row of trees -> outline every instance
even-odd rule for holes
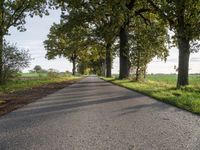
[[[120,59],[120,73],[119,78],[125,78],[129,77],[131,67],[136,69],[136,79],[140,79],[145,73],[147,64],[156,56],[165,60],[168,55],[167,45],[177,46],[179,50],[179,55],[178,74],[177,87],[188,85],[188,79],[189,57],[191,52],[196,52],[200,35],[199,25],[200,27],[200,0],[126,0],[66,0],[16,0],[12,1],[6,0],[0,0],[0,60],[0,82],[3,82],[3,43],[5,35],[7,35],[10,27],[14,26],[21,31],[25,31],[24,25],[26,16],[30,14],[31,18],[35,15],[48,15],[47,8],[52,8],[61,9],[62,11],[60,24],[54,24],[51,29],[47,41],[44,42],[47,50],[47,58],[51,59],[58,55],[63,56],[70,60],[74,65],[74,74],[77,66],[79,70],[83,72],[89,68],[94,72],[103,73],[106,65],[106,76],[111,76],[112,61],[117,54]],[[169,29],[176,34],[172,37],[167,36]]]
[[[178,75],[177,87],[188,85],[189,59],[190,53],[198,51],[198,41],[200,37],[200,0],[139,0],[111,0],[101,0],[103,1],[95,0],[70,0],[66,1],[60,0],[54,0],[51,4],[57,8],[61,8],[62,12],[60,24],[54,24],[51,29],[47,39],[44,43],[47,50],[47,57],[50,59],[58,55],[63,55],[71,61],[73,62],[74,74],[76,63],[78,63],[80,67],[86,65],[95,58],[97,62],[92,64],[100,65],[99,69],[106,64],[106,76],[109,77],[111,76],[112,61],[117,54],[120,59],[120,71],[119,78],[121,79],[129,77],[130,69],[134,68],[137,80],[145,77],[147,65],[154,57],[157,57],[166,60],[168,55],[168,48],[171,46],[177,46],[179,50]],[[176,35],[170,36],[168,34],[168,30],[172,30]]]

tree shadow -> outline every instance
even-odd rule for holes
[[[86,99],[80,99],[76,101],[70,100],[71,101],[66,100],[58,102],[52,103],[51,105],[47,105],[42,107],[34,107],[31,105],[23,109],[18,110],[11,113],[2,117],[0,120],[0,127],[1,129],[0,134],[11,130],[14,131],[20,129],[29,128],[34,127],[36,123],[38,124],[42,124],[39,122],[45,122],[45,120],[49,120],[54,119],[57,117],[59,117],[74,113],[78,113],[82,111],[88,111],[90,107],[91,106],[105,104],[112,103],[121,102],[129,100],[133,100],[140,97],[143,97],[143,95],[135,95],[129,94],[131,95],[120,96],[118,95],[110,97],[106,96],[104,98],[102,97],[92,97],[89,101]]]
[[[91,87],[97,87],[95,88],[101,87],[112,86],[112,84],[106,82],[102,82],[100,79],[100,81],[90,82],[85,81],[77,83],[75,86],[71,86],[72,89],[76,88]]]
[[[49,97],[45,98],[44,98],[40,101],[38,101],[34,103],[31,104],[31,106],[21,109],[24,110],[31,109],[31,110],[40,108],[44,108],[51,107],[56,105],[57,106],[65,104],[74,104],[88,100],[92,100],[96,98],[101,98],[108,97],[107,95],[105,96],[100,95],[98,96],[95,94],[90,94],[80,95],[82,94],[78,95],[70,96],[70,97],[65,94],[63,96],[59,95],[61,96],[53,96],[53,95]],[[116,96],[111,94],[110,96],[110,97],[115,98]],[[103,93],[101,94],[109,94],[111,93],[105,92]],[[22,110],[18,110],[18,112],[20,111]]]
[[[164,103],[155,101],[156,102],[145,104],[141,104],[133,106],[127,107],[119,110],[117,111],[121,113],[117,116],[122,116],[127,115],[132,113],[136,113],[142,111],[149,111],[151,110],[159,112],[162,111],[166,111],[164,110],[172,108],[172,106]]]

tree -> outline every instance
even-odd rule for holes
[[[129,37],[129,30],[131,22],[134,20],[135,16],[138,16],[144,19],[146,18],[141,14],[149,11],[149,9],[143,1],[131,0],[125,0],[123,1],[107,1],[106,7],[107,6],[108,8],[112,8],[111,18],[115,18],[115,21],[113,22],[115,29],[116,27],[118,32],[119,38],[120,47],[119,49],[120,65],[120,69],[119,78],[121,79],[129,77],[130,61],[129,54],[130,56]]]
[[[119,30],[117,25],[118,19],[114,14],[113,16],[113,5],[110,6],[112,7],[105,7],[106,3],[104,2],[103,1],[101,5],[100,3],[96,9],[95,7],[96,13],[93,14],[100,16],[93,22],[95,25],[95,27],[93,31],[97,37],[98,36],[103,42],[103,44],[106,50],[106,77],[111,77],[112,75],[112,71],[111,73],[112,68],[113,54],[113,49],[112,47],[118,35]],[[94,18],[96,17],[95,15]]]
[[[155,11],[157,11],[162,19],[166,21],[169,25],[171,30],[175,33],[174,39],[174,43],[178,46],[179,52],[178,73],[177,88],[184,86],[189,84],[189,78],[188,80],[189,72],[189,58],[194,42],[200,38],[200,31],[198,27],[200,26],[200,0],[184,0],[164,1],[158,0],[156,1],[148,0],[149,4],[153,7]]]
[[[33,70],[37,73],[41,73],[42,69],[43,70],[41,66],[40,65],[36,65]]]
[[[78,67],[79,73],[84,74],[91,74],[89,73],[96,74],[102,76],[106,75],[105,74],[105,59],[106,51],[104,47],[105,46],[99,45],[94,45],[94,42],[93,45],[89,46],[86,50],[87,51],[82,51],[82,53],[79,58],[78,61]]]
[[[66,6],[68,9],[68,14],[64,15],[62,15],[63,20],[66,20],[67,24],[71,24],[71,27],[76,26],[87,28],[90,30],[90,34],[88,34],[88,38],[89,38],[105,47],[106,51],[106,75],[107,77],[111,77],[112,62],[112,45],[117,35],[118,30],[116,30],[115,23],[117,22],[113,16],[112,18],[112,8],[106,6],[107,1],[100,1],[102,2],[96,1],[82,1],[75,3],[72,2],[74,1],[70,1],[68,6],[62,5],[65,9]]]
[[[138,81],[144,78],[146,74],[147,64],[151,62],[154,57],[157,57],[166,60],[168,53],[167,45],[166,44],[168,39],[167,30],[166,26],[162,20],[158,19],[157,15],[151,14],[146,14],[145,19],[146,17],[145,22],[142,18],[138,17],[134,19],[134,24],[133,28],[130,28],[130,32],[129,36],[130,38],[129,42],[130,48],[130,55],[131,67],[135,68],[136,81]],[[152,20],[147,20],[150,16]]]
[[[3,82],[1,83],[6,83],[7,80],[12,77],[15,77],[18,72],[27,67],[28,67],[30,62],[31,58],[27,50],[22,50],[18,49],[16,45],[11,45],[8,43],[4,42],[4,44],[2,56],[2,76]]]
[[[123,20],[124,20],[120,28],[119,36],[120,38],[120,70],[119,77],[120,79],[127,78],[129,75],[130,63],[129,56],[130,48],[129,50],[128,40],[128,36],[130,21],[131,17],[130,17],[131,12],[135,5],[136,1],[137,0],[130,0],[129,2],[125,1],[122,6],[123,6],[121,12],[123,12],[122,17],[123,15]]]
[[[45,9],[47,2],[46,0],[0,0],[0,27],[1,25],[0,32],[0,83],[4,82],[3,81],[3,57],[2,59],[3,53],[3,44],[4,36],[7,35],[10,27],[18,27],[16,28],[20,31],[25,31],[24,24],[26,23],[25,19],[28,13],[32,18],[34,15],[38,15],[42,17],[42,14],[48,14],[48,13]]]
[[[72,72],[74,76],[76,72],[77,59],[79,58],[80,51],[84,50],[87,46],[84,36],[85,32],[84,28],[80,28],[76,27],[70,30],[71,31],[66,30],[67,26],[67,25],[62,23],[60,24],[55,24],[51,27],[50,32],[48,35],[48,39],[45,41],[44,42],[45,49],[47,50],[47,54],[46,55],[48,59],[53,59],[57,56],[63,56],[73,63],[73,67]]]

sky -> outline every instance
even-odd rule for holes
[[[33,59],[31,62],[30,67],[23,70],[23,72],[27,72],[32,69],[33,69],[35,65],[40,65],[43,69],[47,69],[52,68],[54,69],[62,72],[67,70],[70,71],[72,70],[72,65],[69,61],[64,58],[57,58],[53,60],[47,60],[45,57],[46,52],[43,45],[43,41],[47,39],[47,35],[51,26],[54,22],[59,24],[60,18],[60,11],[58,10],[50,10],[50,15],[42,18],[38,17],[31,18],[27,17],[25,26],[27,30],[26,32],[20,32],[15,29],[17,28],[12,27],[9,31],[10,35],[6,36],[6,39],[8,42],[16,44],[19,48],[26,49],[28,49]],[[170,51],[170,55],[167,60],[168,61],[164,62],[155,58],[153,60],[148,66],[148,68],[147,72],[150,73],[175,73],[174,66],[178,64],[178,52],[177,48],[172,48]],[[192,54],[191,53],[190,62],[190,73],[200,73],[200,52]],[[119,57],[114,60],[112,72],[114,73],[118,73],[119,71]]]

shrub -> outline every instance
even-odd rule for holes
[[[59,74],[56,70],[50,69],[48,72],[47,76],[50,78],[55,78],[59,76]]]
[[[2,69],[3,78],[4,82],[5,82],[11,78],[17,77],[20,74],[18,74],[20,71],[21,70],[29,66],[29,65],[31,58],[29,53],[28,50],[21,50],[16,47],[16,45],[10,45],[10,44],[5,42],[4,44],[2,61],[3,63],[3,71]]]

